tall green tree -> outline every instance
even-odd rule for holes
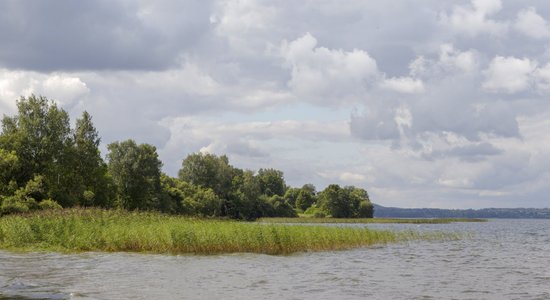
[[[331,184],[318,195],[318,201],[322,210],[323,210],[333,217],[338,218],[367,217],[373,217],[373,207],[366,190],[352,186],[347,186],[343,188],[335,184]]]
[[[311,189],[307,188],[301,188],[296,199],[296,204],[295,202],[296,208],[297,208],[303,211],[307,210],[310,207],[316,202],[316,198],[314,193]]]
[[[283,172],[275,169],[267,168],[269,169],[259,169],[257,176],[259,180],[262,194],[269,196],[277,195],[284,196],[287,188],[284,178]]]
[[[210,188],[221,198],[227,198],[231,190],[234,168],[229,163],[228,157],[224,155],[219,157],[213,154],[195,153],[189,155],[183,160],[181,169],[179,170],[178,175],[180,179],[186,182],[206,188]]]
[[[117,190],[117,205],[123,208],[132,210],[136,209],[145,210],[158,209],[161,194],[160,181],[162,162],[158,159],[158,155],[154,146],[147,144],[142,144],[138,145],[132,139],[121,142],[115,142],[108,145],[108,169]]]
[[[74,134],[74,171],[79,180],[80,194],[80,204],[88,206],[100,206],[107,207],[111,206],[112,195],[110,181],[107,172],[107,165],[103,160],[100,153],[99,146],[101,140],[97,131],[92,122],[92,118],[88,112],[84,111],[81,118],[77,119]]]
[[[223,203],[223,207],[224,215],[233,218],[251,220],[258,218],[262,216],[263,203],[260,198],[261,194],[260,184],[258,178],[254,175],[252,171],[245,171],[238,169],[234,169],[234,175],[232,179],[232,185],[230,193]]]
[[[32,95],[26,98],[22,96],[17,103],[18,114],[12,117],[6,116],[2,119],[2,133],[0,137],[0,147],[8,151],[13,151],[18,158],[19,166],[17,172],[13,173],[13,179],[20,188],[36,176],[41,175],[49,196],[55,199],[65,206],[74,205],[74,193],[75,178],[71,174],[72,166],[71,162],[72,140],[69,117],[66,111],[57,107],[55,103],[42,96]]]
[[[352,209],[347,200],[345,196],[345,192],[339,185],[335,184],[331,184],[318,194],[319,200],[320,208],[335,218],[344,218],[352,216]]]

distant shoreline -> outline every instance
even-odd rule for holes
[[[472,218],[375,218],[325,218],[303,217],[298,218],[262,218],[257,220],[257,222],[266,223],[334,223],[341,224],[345,223],[354,224],[444,224],[460,222],[486,222],[486,219]]]
[[[374,217],[377,218],[475,218],[488,219],[492,218],[511,219],[550,219],[550,208],[495,208],[473,209],[448,209],[426,208],[408,208],[386,207],[380,205],[374,204]]]

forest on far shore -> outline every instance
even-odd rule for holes
[[[165,213],[204,217],[221,217],[250,220],[262,217],[296,217],[301,213],[317,217],[351,218],[356,217],[373,218],[373,206],[366,190],[352,186],[329,185],[319,193],[311,183],[300,187],[288,187],[282,171],[270,168],[263,168],[257,171],[245,170],[232,166],[225,155],[194,153],[183,159],[177,179],[161,172],[163,163],[159,160],[156,148],[149,144],[139,144],[131,139],[111,143],[107,146],[108,152],[104,161],[99,149],[101,139],[88,113],[84,111],[72,129],[68,113],[46,97],[31,95],[17,100],[17,115],[3,117],[0,138],[0,215],[27,212],[33,210],[80,206],[85,207],[119,208],[129,210],[159,211]]]

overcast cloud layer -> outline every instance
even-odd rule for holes
[[[541,0],[403,1],[391,0],[369,1],[179,1],[0,1],[0,114],[14,114],[16,101],[21,95],[40,94],[56,100],[76,118],[84,109],[91,113],[105,144],[129,138],[156,145],[167,173],[175,175],[185,155],[199,151],[228,155],[233,165],[243,168],[273,167],[284,171],[287,182],[296,187],[309,182],[321,189],[330,183],[366,187],[375,203],[390,206],[460,208],[503,207],[550,207],[550,3]]]

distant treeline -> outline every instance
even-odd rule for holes
[[[299,212],[320,217],[373,217],[373,208],[366,190],[352,186],[342,187],[333,183],[319,193],[311,183],[298,188],[287,186],[282,172],[272,168],[261,169],[257,172],[236,168],[230,164],[227,156],[217,156],[213,154],[192,153],[183,160],[177,179],[161,172],[162,163],[159,158],[155,147],[149,144],[138,144],[131,139],[109,144],[105,162],[99,150],[100,137],[92,122],[92,117],[85,111],[77,121],[75,128],[71,128],[69,114],[47,98],[32,95],[17,101],[17,115],[3,117],[0,138],[0,215],[41,209],[80,206],[88,207],[121,208],[129,210],[153,210],[168,213],[207,217],[223,217],[248,220],[263,217],[297,217]]]
[[[423,208],[406,208],[386,207],[375,204],[375,217],[384,218],[512,218],[519,219],[523,218],[546,219],[550,219],[550,208],[489,208],[473,210],[475,209],[445,209]]]

